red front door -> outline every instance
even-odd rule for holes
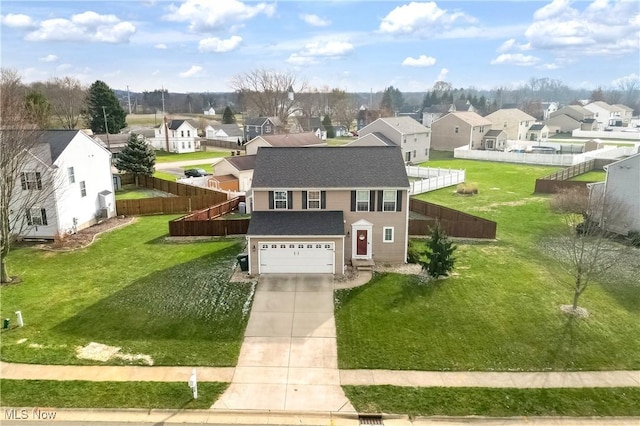
[[[357,240],[356,244],[357,246],[356,255],[361,256],[365,256],[368,254],[367,245],[367,230],[357,230],[357,234],[356,236]]]

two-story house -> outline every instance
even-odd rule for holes
[[[405,162],[417,163],[421,162],[428,161],[431,144],[431,130],[421,124],[413,118],[406,116],[400,116],[396,117],[388,117],[380,118],[359,130],[359,139],[349,144],[349,146],[366,146],[371,144],[372,140],[366,135],[382,135],[382,138],[376,138],[380,140],[390,141],[397,146],[401,148],[402,156]],[[389,145],[386,142],[381,144],[375,140],[374,145]]]
[[[408,236],[408,195],[409,183],[399,147],[350,147],[260,148],[257,153],[252,188],[248,197],[251,216],[247,237],[250,274],[283,273],[325,273],[342,275],[347,264],[382,262],[395,263],[406,263]]]
[[[431,146],[433,150],[452,151],[457,147],[467,146],[471,149],[484,149],[483,141],[486,135],[491,129],[491,122],[477,113],[464,111],[465,112],[452,112],[445,115],[431,124]],[[499,149],[496,143],[491,149]],[[500,135],[496,135],[495,139]]]
[[[51,239],[75,232],[96,223],[98,219],[116,216],[114,191],[111,169],[111,153],[98,142],[83,132],[76,130],[49,130],[37,133],[38,141],[28,152],[20,169],[9,204],[11,232],[19,238],[38,238]]]
[[[267,135],[273,135],[277,133],[277,126],[278,124],[274,118],[268,117],[258,117],[254,118],[249,118],[245,120],[243,125],[244,137],[245,141],[250,141],[254,138],[258,136]]]
[[[603,130],[610,126],[622,126],[622,116],[624,111],[620,108],[602,101],[595,101],[584,106],[584,108],[592,112],[596,121],[598,122],[598,130]]]
[[[550,114],[550,118],[552,118],[563,115],[566,115],[570,117],[579,122],[581,122],[586,119],[590,119],[595,117],[594,113],[588,110],[581,105],[569,105],[564,107],[563,107],[554,112]]]
[[[506,132],[508,140],[523,141],[527,139],[527,130],[536,122],[536,118],[516,108],[511,108],[509,109],[500,109],[484,117],[491,122],[491,128],[494,130],[503,130]]]
[[[631,108],[623,104],[615,104],[614,107],[618,108],[620,112],[621,126],[626,127],[630,126],[632,118],[633,118],[633,108]]]
[[[527,140],[536,142],[540,143],[541,142],[547,142],[549,137],[549,129],[547,125],[543,124],[534,124],[527,130]]]
[[[177,153],[195,152],[200,149],[200,141],[198,135],[198,130],[196,126],[188,120],[169,120],[165,117],[164,123],[155,128],[155,133],[154,138],[148,139],[154,149]]]

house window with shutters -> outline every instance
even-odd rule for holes
[[[33,226],[43,226],[47,225],[47,221],[46,210],[43,208],[32,208],[26,210],[26,216],[28,225]]]
[[[42,190],[41,172],[23,172],[21,175],[21,185],[23,190]]]
[[[274,191],[274,209],[287,209],[288,207],[288,202],[287,191]]]
[[[397,190],[384,190],[383,195],[383,211],[388,212],[395,212],[396,210],[397,194]]]
[[[369,207],[370,197],[370,192],[367,190],[359,190],[357,191],[356,192],[356,211],[370,211],[370,205]]]
[[[317,190],[309,190],[311,191],[307,191],[307,208],[310,209],[320,209],[321,207],[321,191]]]

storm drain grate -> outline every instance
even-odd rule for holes
[[[360,415],[359,418],[359,424],[362,425],[383,425],[382,416],[380,415]]]

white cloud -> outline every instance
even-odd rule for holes
[[[540,62],[540,58],[530,55],[526,55],[517,53],[515,54],[502,54],[497,57],[490,62],[492,64],[508,64],[520,66],[529,66],[534,65]]]
[[[167,45],[163,43],[159,43],[154,45],[154,48],[164,50],[162,49],[167,49]]]
[[[54,62],[58,60],[58,56],[51,54],[48,55],[40,58],[39,57],[39,61],[44,62]]]
[[[330,25],[331,23],[330,21],[322,18],[317,15],[313,14],[301,14],[300,17],[303,21],[312,26],[317,27],[325,27]]]
[[[589,4],[581,11],[576,8],[572,7],[572,3],[566,0],[554,0],[553,2],[541,8],[534,13],[533,20],[524,34],[532,48],[554,50],[557,54],[588,55],[616,55],[636,53],[639,46],[640,15],[636,2],[617,0],[596,0]]]
[[[242,37],[237,36],[233,36],[228,39],[222,39],[215,37],[207,38],[199,41],[199,50],[202,52],[209,52],[222,53],[232,51],[238,47],[242,41]]]
[[[475,23],[476,19],[459,11],[449,12],[445,9],[440,9],[435,2],[411,2],[411,3],[397,7],[382,19],[379,29],[382,33],[399,34],[409,34],[426,35],[437,32],[438,30],[451,27],[455,22],[470,23]]]
[[[317,40],[306,43],[303,49],[299,52],[291,54],[285,62],[295,65],[308,65],[318,63],[320,58],[331,59],[337,59],[345,56],[353,52],[354,48],[353,44],[348,42]]]
[[[435,65],[436,59],[432,57],[424,55],[421,55],[417,58],[409,57],[405,58],[402,64],[403,66],[418,67],[429,67]]]
[[[235,25],[240,24],[260,14],[270,17],[274,14],[276,9],[274,4],[258,3],[246,4],[236,0],[217,1],[203,0],[187,0],[178,7],[171,5],[168,14],[164,16],[165,20],[180,22],[189,22],[189,28],[194,31],[201,32],[213,31],[227,29]]]
[[[627,85],[634,83],[636,84],[636,88],[640,87],[640,77],[639,75],[635,73],[631,73],[631,74],[615,79],[611,81],[611,85],[614,87],[626,86]]]
[[[542,69],[547,70],[552,70],[559,69],[561,66],[559,64],[555,63],[548,63],[550,64],[545,64],[541,66]]]
[[[83,13],[74,15],[70,19],[60,18],[55,18],[42,21],[36,30],[26,35],[25,39],[29,41],[86,41],[112,43],[127,43],[136,30],[135,26],[131,23],[126,21],[122,21],[114,15],[101,15],[91,11],[88,11]]]
[[[296,53],[294,53],[290,55],[290,56],[286,61],[287,63],[298,66],[304,66],[311,65],[319,63],[318,62],[315,58],[306,56],[302,56]]]
[[[6,15],[0,15],[0,22],[4,25],[11,28],[17,28],[22,29],[27,28],[31,28],[36,25],[30,16],[23,14],[8,14]]]
[[[61,64],[56,67],[56,70],[61,71],[68,70],[74,67],[70,64],[64,63],[66,64]]]
[[[449,72],[450,71],[446,68],[442,68],[437,77],[436,76],[436,81],[446,81],[446,78]]]
[[[203,69],[201,66],[193,65],[190,69],[184,72],[179,73],[179,76],[183,78],[187,78],[199,75],[202,73]]]

